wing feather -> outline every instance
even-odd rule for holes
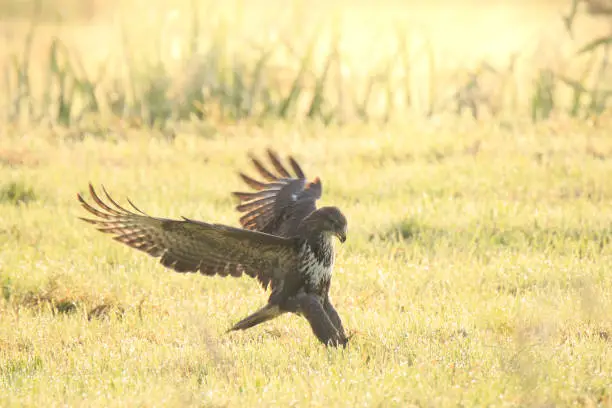
[[[276,235],[287,236],[295,235],[300,221],[316,209],[316,202],[321,196],[322,192],[321,181],[317,178],[308,183],[301,167],[293,157],[289,157],[288,161],[293,174],[289,170],[281,161],[278,154],[269,148],[267,154],[272,167],[276,174],[269,169],[256,157],[250,156],[253,165],[264,181],[257,180],[243,173],[239,173],[244,182],[255,191],[251,192],[234,192],[233,195],[241,202],[236,206],[237,211],[244,213],[239,220],[243,228]]]
[[[303,171],[296,160],[292,157],[290,156],[289,158],[290,164],[295,173],[297,177],[297,178],[304,179],[305,179],[305,175]]]
[[[261,231],[266,227],[268,220],[274,218],[274,208],[269,206],[257,209],[247,213],[240,218],[241,225],[245,228],[251,230]]]
[[[274,197],[280,189],[276,190],[269,189],[267,190],[261,191],[253,193],[249,192],[234,192],[233,194],[241,201],[248,201],[257,199],[264,198]]]
[[[115,240],[131,247],[145,252],[154,257],[160,257],[161,264],[178,272],[193,272],[198,271],[205,275],[238,276],[245,274],[257,278],[261,282],[268,282],[272,279],[282,279],[288,271],[294,270],[297,260],[297,248],[294,240],[249,230],[191,220],[186,218],[178,220],[150,217],[130,203],[138,213],[130,211],[120,205],[103,189],[107,202],[103,201],[90,183],[89,190],[95,206],[89,203],[78,193],[78,199],[82,206],[96,218],[80,218],[85,221],[96,226],[101,232],[113,234]]]
[[[268,155],[273,166],[278,173],[284,178],[292,178],[291,174],[287,171],[281,162],[276,152],[272,151],[273,150],[268,149]]]
[[[268,197],[257,199],[251,200],[243,204],[238,205],[236,208],[239,211],[251,211],[251,210],[268,206],[268,204],[274,204],[275,200],[274,196]]]
[[[278,180],[278,177],[276,176],[267,169],[258,159],[253,156],[250,156],[251,160],[255,167],[263,178],[269,181],[274,181]]]
[[[265,188],[266,188],[266,183],[263,183],[252,178],[242,173],[238,173],[242,179],[248,186],[257,191],[261,190]]]

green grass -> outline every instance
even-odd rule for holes
[[[106,140],[87,135],[77,139],[34,129],[24,134],[6,132],[0,152],[0,191],[27,192],[31,200],[0,199],[0,406],[496,406],[612,406],[612,302],[611,247],[612,209],[612,142],[607,131],[574,122],[544,122],[536,126],[518,120],[506,126],[449,119],[440,124],[420,120],[408,125],[326,127],[271,122],[263,127],[243,125],[217,129],[215,136],[203,138],[194,132],[180,131],[173,140],[135,129]],[[103,184],[123,203],[126,195],[151,215],[194,218],[238,225],[230,192],[243,186],[234,172],[248,168],[247,151],[258,153],[273,145],[284,154],[295,154],[310,178],[321,176],[325,190],[321,204],[339,205],[349,219],[348,241],[339,247],[332,289],[333,300],[353,338],[347,350],[327,350],[316,341],[304,319],[288,315],[246,332],[225,334],[232,324],[263,304],[267,298],[254,280],[181,275],[168,271],[148,256],[119,244],[76,218],[84,213],[76,200],[76,192],[86,192],[87,183]]]
[[[15,124],[45,124],[94,131],[101,122],[119,122],[166,131],[178,122],[196,120],[227,122],[301,118],[336,125],[354,121],[384,123],[408,116],[466,115],[477,119],[496,117],[500,120],[519,115],[529,116],[534,122],[562,115],[597,121],[609,114],[612,92],[608,62],[610,44],[609,17],[592,16],[585,7],[570,13],[577,0],[516,1],[504,0],[495,4],[482,0],[456,2],[444,0],[425,6],[419,1],[384,0],[373,9],[366,1],[352,6],[343,0],[312,4],[303,0],[246,2],[238,0],[221,3],[208,0],[152,0],[144,13],[140,2],[87,2],[76,8],[73,0],[34,1],[10,0],[0,10],[7,28],[0,30],[0,78],[4,91],[0,95],[0,121]]]

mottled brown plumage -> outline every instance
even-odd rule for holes
[[[205,275],[238,276],[245,274],[257,278],[264,288],[270,286],[272,290],[267,306],[234,325],[231,330],[243,330],[287,312],[297,313],[307,318],[314,333],[321,342],[334,346],[346,344],[347,340],[340,319],[329,300],[328,294],[334,257],[332,237],[337,236],[343,243],[346,237],[346,219],[336,207],[323,207],[317,210],[315,204],[321,193],[320,180],[306,184],[304,174],[295,160],[289,160],[296,177],[291,176],[273,152],[269,152],[272,165],[280,177],[269,171],[258,160],[253,159],[256,168],[267,183],[242,175],[244,180],[256,193],[234,193],[242,202],[238,210],[246,213],[241,220],[244,229],[186,219],[178,220],[150,217],[129,201],[135,211],[128,210],[120,205],[103,189],[106,200],[102,199],[90,184],[90,194],[95,204],[90,204],[79,194],[78,199],[84,208],[97,218],[81,218],[97,227],[100,231],[113,234],[115,240],[159,258],[163,265],[178,272],[200,272]]]
[[[264,165],[258,158],[251,156],[252,163],[264,182],[239,172],[243,181],[255,191],[249,192],[233,192],[240,202],[236,209],[240,212],[244,213],[240,219],[242,226],[247,229],[285,237],[290,237],[304,234],[304,229],[315,220],[309,216],[317,211],[316,202],[322,195],[322,184],[318,177],[311,182],[307,182],[305,174],[296,160],[292,157],[287,158],[293,174],[287,169],[274,151],[268,150],[267,155],[275,173]],[[331,281],[331,268],[333,264],[333,249],[327,240],[310,239],[309,244],[321,265],[330,265],[329,278],[324,280],[318,288],[306,288],[306,292],[311,296],[309,309],[315,308],[317,304],[323,305],[321,309],[306,316],[316,332],[312,324],[317,323],[322,331],[330,333],[338,332],[338,337],[347,341],[342,322],[329,297],[329,288]],[[274,307],[277,297],[286,292],[286,279],[265,278],[261,281],[264,287],[271,286],[272,291],[268,305],[253,314],[237,324],[234,329],[247,328],[271,319],[287,311]],[[343,216],[341,222],[346,227],[346,221]]]
[[[298,261],[294,241],[290,239],[283,239],[270,235],[227,226],[196,221],[188,219],[178,220],[150,217],[130,203],[136,212],[129,211],[121,206],[103,189],[108,203],[103,202],[90,184],[90,195],[99,208],[89,205],[79,193],[78,199],[86,210],[95,215],[98,219],[80,218],[97,226],[99,231],[114,234],[114,239],[131,247],[145,252],[154,257],[161,257],[161,264],[178,272],[200,272],[206,275],[241,276],[243,272],[252,277],[271,278],[282,279],[286,271],[296,267]]]

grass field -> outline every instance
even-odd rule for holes
[[[105,141],[89,137],[75,142],[35,130],[19,137],[5,138],[0,152],[1,174],[0,272],[4,296],[0,304],[0,406],[60,406],[410,406],[610,406],[612,402],[611,253],[612,141],[606,131],[571,122],[553,122],[536,126],[517,121],[512,128],[449,120],[444,126],[422,121],[409,126],[323,128],[313,125],[270,124],[264,127],[227,127],[209,139],[185,132],[172,141],[136,131]],[[167,271],[146,255],[122,246],[77,219],[83,213],[74,196],[86,190],[87,182],[102,183],[120,200],[127,196],[151,215],[184,216],[238,225],[229,192],[242,186],[234,171],[247,168],[247,152],[261,153],[268,145],[297,156],[309,177],[321,176],[325,188],[322,203],[340,206],[349,219],[349,239],[339,250],[331,296],[353,337],[347,350],[326,350],[315,339],[304,319],[286,316],[246,332],[224,334],[230,325],[264,303],[266,297],[254,280],[181,275]]]
[[[0,103],[0,406],[234,406],[379,406],[612,407],[612,149],[610,108],[597,111],[597,120],[590,120],[588,99],[582,100],[575,118],[568,118],[573,96],[558,78],[547,82],[547,71],[580,79],[598,97],[609,90],[609,71],[595,69],[606,56],[599,52],[576,58],[575,49],[609,30],[608,21],[580,16],[572,40],[560,21],[568,6],[567,1],[431,2],[430,7],[389,0],[374,8],[367,2],[321,2],[235,1],[236,9],[200,7],[202,32],[189,32],[194,5],[214,2],[173,1],[123,2],[56,0],[42,4],[41,20],[32,27],[23,6],[36,1],[8,2],[0,11],[0,70],[5,86]],[[327,350],[317,341],[304,319],[289,315],[244,332],[226,334],[231,325],[265,303],[267,297],[255,280],[184,275],[171,272],[144,254],[121,245],[76,218],[85,215],[75,196],[103,183],[122,204],[127,196],[150,215],[177,218],[181,216],[237,226],[238,218],[230,192],[243,188],[236,171],[249,170],[248,153],[263,154],[268,146],[297,158],[309,178],[322,177],[324,193],[320,204],[340,206],[350,223],[347,243],[337,246],[337,261],[330,294],[352,338],[346,350]],[[499,68],[491,82],[500,114],[473,119],[442,108],[424,115],[432,101],[460,88],[482,60]],[[195,38],[202,41],[211,78],[190,82],[183,90],[219,90],[217,97],[204,92],[193,100],[227,112],[196,117],[194,109],[178,120],[178,100],[168,95],[191,57],[178,54]],[[321,62],[309,54],[309,33],[319,20],[336,22],[321,29],[324,46],[334,28],[340,53],[323,48]],[[264,61],[264,50],[252,60],[248,41],[263,38],[281,51],[262,71],[247,64]],[[398,38],[409,38],[407,60],[398,62],[394,52]],[[231,109],[241,110],[251,97],[260,98],[240,120],[232,120]],[[301,104],[320,101],[312,121],[300,114]],[[94,66],[109,59],[109,74],[97,81]],[[381,76],[381,85],[364,98],[369,78]],[[365,120],[356,119],[354,102],[364,101]],[[413,105],[390,104],[399,95]],[[529,116],[534,105],[547,115]],[[285,101],[296,108],[280,114]],[[153,67],[157,56],[167,65]],[[261,79],[261,91],[249,93]],[[516,51],[516,66],[507,66]],[[533,102],[541,92],[545,103]]]

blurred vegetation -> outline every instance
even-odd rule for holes
[[[12,20],[27,19],[31,18],[34,10],[39,22],[69,22],[82,21],[92,19],[99,12],[100,8],[105,2],[107,6],[118,3],[113,0],[71,0],[51,1],[29,0],[3,0],[0,4],[0,19],[7,20]]]
[[[612,1],[606,0],[571,0],[571,6],[567,15],[562,18],[569,34],[573,35],[574,22],[578,13],[578,7],[582,4],[586,5],[586,12],[592,15],[599,16],[609,20],[611,31],[606,35],[597,37],[585,44],[576,52],[577,57],[587,55],[591,57],[583,75],[578,78],[569,78],[561,74],[553,74],[551,81],[544,78],[538,84],[545,93],[551,93],[556,80],[571,88],[573,95],[569,113],[573,116],[589,117],[593,116],[597,117],[606,111],[609,107],[609,100],[612,95],[612,79],[610,73],[610,47],[612,43]],[[547,112],[553,109],[555,99],[548,97],[543,105],[534,104],[534,114],[542,108]],[[591,81],[587,80],[590,73]]]
[[[32,201],[36,200],[36,194],[34,190],[30,187],[21,182],[11,182],[0,186],[0,203],[5,202],[9,203],[13,205],[26,204]]]
[[[344,51],[340,16],[330,11],[330,17],[310,30],[298,30],[289,34],[271,28],[269,38],[257,39],[237,35],[241,19],[214,12],[214,5],[203,11],[198,1],[192,1],[182,38],[168,39],[165,20],[153,25],[158,32],[146,33],[146,44],[133,38],[132,23],[121,22],[121,55],[102,61],[96,70],[90,69],[81,52],[67,43],[60,35],[53,35],[43,51],[44,58],[35,57],[41,52],[34,45],[42,34],[38,28],[51,18],[65,19],[67,26],[73,13],[87,19],[97,3],[93,0],[52,11],[44,1],[30,1],[30,29],[0,64],[5,91],[0,98],[0,120],[5,123],[44,123],[57,126],[95,129],[101,117],[132,125],[167,130],[172,123],[197,120],[232,122],[248,119],[258,121],[270,119],[314,120],[327,124],[341,124],[355,120],[384,122],[394,118],[467,113],[477,120],[484,115],[497,116],[528,113],[534,122],[559,114],[596,120],[609,110],[612,87],[608,60],[612,34],[596,37],[576,50],[574,58],[581,60],[581,75],[576,76],[554,66],[535,67],[527,95],[519,95],[515,69],[520,53],[510,56],[507,65],[500,67],[483,60],[475,66],[458,66],[449,79],[440,74],[441,64],[431,41],[415,43],[409,27],[398,25],[393,38],[384,39],[389,51],[365,65],[352,61]],[[573,35],[575,18],[586,12],[612,21],[612,9],[594,0],[572,0],[563,19],[568,35]],[[419,82],[427,82],[426,102],[415,103],[414,76],[418,78],[423,66],[426,71]],[[28,8],[9,2],[0,13],[22,15]],[[233,15],[241,16],[240,8]]]

